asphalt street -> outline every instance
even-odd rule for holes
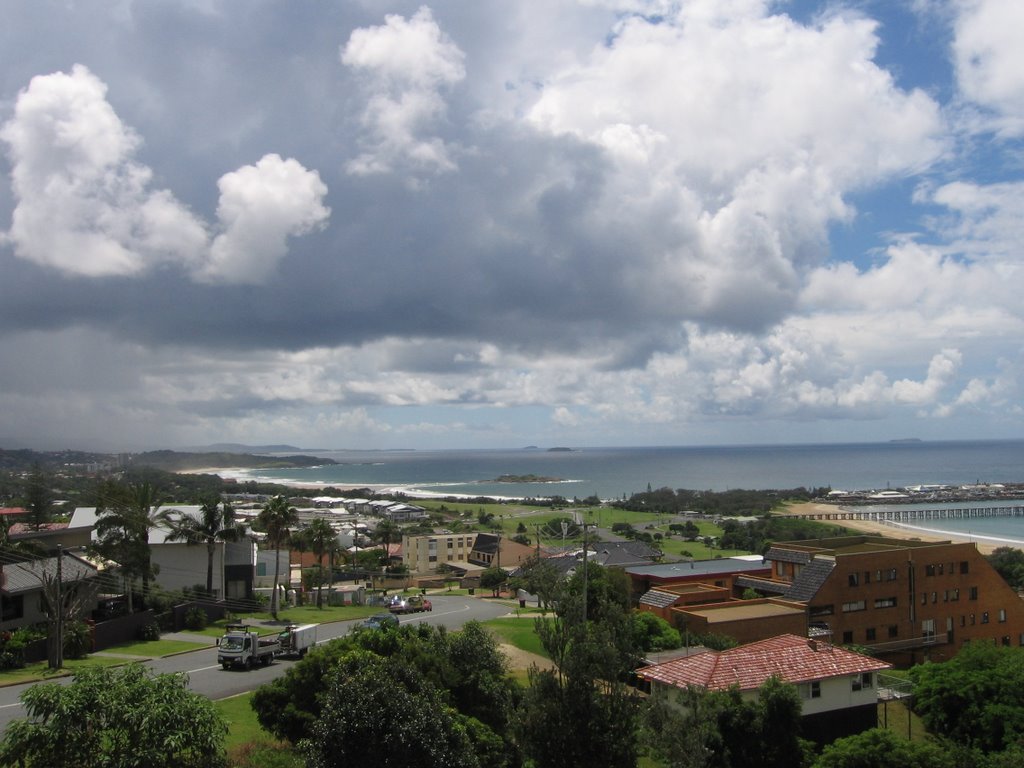
[[[216,660],[217,648],[208,648],[142,663],[159,673],[185,672],[189,678],[189,687],[196,692],[215,700],[247,692],[285,673],[297,660],[277,659],[271,665],[250,670],[223,670]],[[431,596],[434,611],[399,617],[402,624],[422,622],[457,629],[470,620],[485,620],[509,614],[508,606],[476,598],[460,596]],[[36,683],[0,688],[0,733],[4,732],[12,720],[25,717],[26,713],[19,699],[24,691]],[[320,625],[317,634],[317,644],[346,635],[361,619]],[[54,682],[67,684],[71,678],[60,678]]]

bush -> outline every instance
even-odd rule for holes
[[[81,621],[71,621],[64,626],[63,649],[64,656],[71,659],[84,659],[92,649],[92,640],[91,631],[88,625]]]
[[[137,635],[138,639],[146,641],[160,639],[160,628],[157,622],[153,621],[143,625],[140,625],[137,631]]]
[[[184,624],[185,628],[190,630],[197,631],[205,629],[208,625],[209,621],[209,617],[205,611],[198,607],[193,606],[185,613]]]

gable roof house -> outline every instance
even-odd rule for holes
[[[46,621],[46,603],[43,592],[47,583],[54,583],[58,573],[58,556],[13,562],[6,556],[0,566],[0,629],[11,630],[25,626],[29,626]],[[64,590],[87,588],[90,583],[95,581],[98,574],[97,568],[83,558],[71,553],[63,552],[60,557],[60,582]],[[93,598],[83,606],[86,614],[94,608],[96,604]]]
[[[888,663],[819,641],[791,634],[786,634],[723,651],[708,651],[638,669],[637,676],[653,695],[669,695],[674,691],[693,687],[716,691],[737,687],[744,698],[756,698],[759,688],[772,677],[796,686],[801,697],[803,734],[823,743],[872,728],[877,724],[877,673],[891,667]]]

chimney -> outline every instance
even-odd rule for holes
[[[815,639],[809,639],[807,644],[810,649],[816,652],[818,649],[818,645]]]

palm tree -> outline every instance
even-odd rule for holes
[[[322,518],[315,518],[304,531],[311,550],[318,558],[320,573],[320,577],[317,590],[317,607],[322,609],[322,589],[324,578],[324,556],[330,552],[332,543],[336,543],[336,534],[332,526]]]
[[[390,544],[394,541],[400,541],[402,532],[400,526],[389,520],[383,520],[376,525],[371,535],[371,538],[381,543],[384,550],[382,561],[385,567],[390,565]]]
[[[97,542],[94,548],[102,556],[117,562],[128,581],[128,610],[132,610],[132,582],[136,576],[141,577],[143,600],[148,595],[150,582],[154,574],[149,543],[149,532],[166,520],[169,510],[161,510],[162,502],[158,500],[156,491],[149,482],[131,483],[120,481],[107,481],[100,486],[98,493],[96,533]]]
[[[269,545],[275,548],[275,563],[273,589],[271,600],[271,612],[275,621],[278,617],[279,598],[278,594],[279,578],[279,557],[280,547],[288,538],[290,531],[298,522],[298,515],[297,510],[289,505],[287,499],[280,494],[270,499],[263,507],[257,518],[258,525],[266,532]]]
[[[168,517],[167,521],[171,531],[167,537],[167,541],[184,541],[188,545],[205,544],[207,551],[206,591],[208,596],[213,596],[213,564],[218,542],[232,542],[240,540],[245,534],[246,529],[244,524],[235,520],[235,512],[231,506],[217,497],[211,497],[201,505],[198,516],[190,513],[183,513],[177,520]]]

